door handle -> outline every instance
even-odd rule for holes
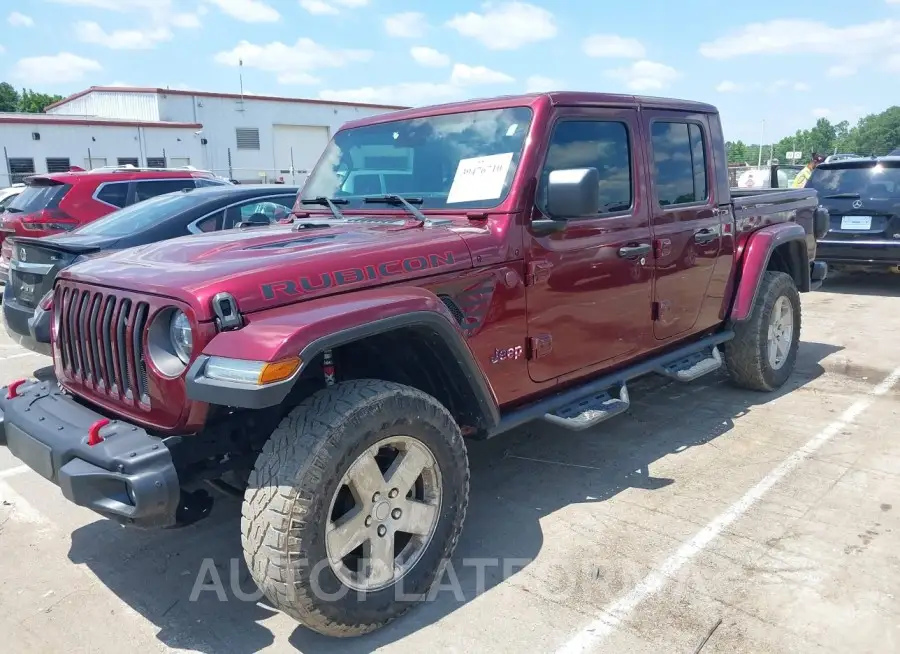
[[[651,252],[651,245],[646,243],[624,246],[618,249],[618,255],[623,258],[634,258],[647,255]]]
[[[715,230],[709,229],[702,229],[694,233],[694,240],[699,243],[708,243],[718,238],[718,234]]]

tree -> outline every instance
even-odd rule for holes
[[[3,81],[0,85],[0,112],[13,112],[17,111],[19,102],[19,94],[13,86]]]
[[[18,111],[25,113],[42,113],[47,106],[64,98],[59,95],[52,95],[33,91],[29,89],[23,89],[19,97]]]

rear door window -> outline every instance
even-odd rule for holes
[[[654,164],[655,187],[658,203],[662,207],[705,202],[708,198],[708,185],[703,134],[699,126],[694,123],[659,121],[652,123],[651,135]]]
[[[149,198],[186,189],[190,189],[197,188],[193,178],[183,178],[181,179],[155,180],[146,180],[136,182],[135,195],[134,202],[140,202]]]
[[[7,207],[7,211],[14,213],[32,213],[47,209],[56,209],[64,196],[72,187],[68,184],[54,184],[52,185],[28,186],[18,195],[14,197]]]
[[[128,189],[128,182],[119,182],[117,183],[108,183],[102,186],[97,193],[96,197],[98,200],[119,208],[125,207],[127,203]]]
[[[230,229],[236,227],[242,222],[250,222],[266,220],[271,224],[289,216],[295,200],[295,195],[285,195],[279,196],[253,199],[226,209],[224,225],[224,229]]]

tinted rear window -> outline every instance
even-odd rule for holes
[[[863,166],[856,165],[852,166],[818,167],[814,170],[806,186],[816,189],[821,197],[838,194],[858,194],[862,197],[874,199],[887,198],[900,198],[900,165],[894,164],[877,163]]]
[[[68,184],[60,185],[38,186],[28,186],[8,204],[7,210],[17,213],[32,213],[47,209],[54,209],[58,207],[60,201],[72,187]]]
[[[188,193],[179,193],[175,194],[158,196],[113,212],[74,231],[81,234],[91,234],[115,237],[127,235],[148,229],[174,216],[198,206],[203,203],[204,198]]]

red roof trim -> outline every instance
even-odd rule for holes
[[[0,124],[25,124],[58,125],[105,126],[132,127],[199,129],[204,126],[199,123],[186,123],[143,121],[107,120],[100,118],[78,119],[52,115],[39,118],[33,118],[18,116],[5,116],[0,112]]]
[[[258,100],[288,102],[318,105],[373,108],[394,110],[399,109],[407,109],[407,106],[348,102],[317,99],[296,98],[247,94],[243,95],[231,93],[222,93],[176,89],[149,88],[137,87],[111,87],[93,86],[85,90],[76,93],[46,107],[45,111],[65,104],[93,92],[148,93],[232,99]]]

